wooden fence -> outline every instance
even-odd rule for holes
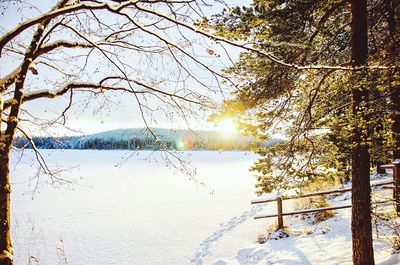
[[[350,192],[352,188],[345,188],[343,189],[335,189],[292,196],[279,196],[275,198],[269,199],[265,199],[255,200],[251,201],[251,204],[256,204],[267,203],[276,201],[277,205],[277,214],[272,214],[255,216],[254,219],[268,218],[277,217],[278,221],[278,229],[282,229],[284,227],[283,220],[283,216],[294,215],[315,212],[348,208],[351,208],[351,204],[338,206],[318,208],[307,209],[289,212],[284,213],[282,201],[286,200],[304,198],[308,197],[338,193]],[[393,169],[393,181],[389,181],[372,184],[371,187],[383,186],[384,188],[388,188],[393,189],[393,200],[376,202],[373,204],[381,204],[395,201],[397,214],[400,215],[400,160],[395,160],[392,164],[380,166],[385,169]]]

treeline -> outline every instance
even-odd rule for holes
[[[32,140],[37,149],[82,149],[105,150],[160,150],[164,149],[173,150],[249,150],[254,147],[258,147],[262,145],[271,145],[279,140],[272,140],[266,143],[259,143],[257,144],[249,140],[245,141],[241,140],[222,140],[214,141],[202,139],[196,139],[192,138],[188,139],[167,140],[163,140],[159,143],[156,142],[154,138],[147,137],[145,138],[136,138],[126,139],[110,138],[106,139],[102,138],[90,138],[79,136],[70,136],[66,137],[33,137]],[[25,137],[16,137],[14,143],[14,147],[19,148],[26,148],[31,149],[33,144]]]

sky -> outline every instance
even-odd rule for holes
[[[74,95],[74,103],[68,111],[68,116],[66,124],[67,129],[62,126],[45,126],[45,130],[27,123],[23,125],[33,134],[73,134],[92,133],[121,128],[141,127],[145,126],[134,96],[120,93],[107,93],[95,96],[86,94],[82,95]],[[120,54],[121,59],[132,68],[131,72],[147,82],[152,82],[163,87],[175,86],[174,91],[188,89],[207,94],[217,103],[228,97],[230,87],[227,87],[223,94],[217,92],[213,94],[194,80],[181,75],[182,70],[172,65],[171,58],[160,56],[134,56],[130,54]],[[229,51],[228,55],[222,47],[203,37],[182,29],[172,28],[162,32],[168,38],[175,42],[190,43],[185,48],[188,53],[192,54],[210,68],[220,71],[224,67],[230,65],[230,59],[236,60],[241,50],[230,47],[226,47]],[[154,111],[146,119],[149,126],[155,127],[203,129],[213,129],[214,125],[206,120],[212,111],[204,111],[193,108],[186,121],[178,114],[172,117],[168,116],[173,112],[164,103],[153,99],[147,99],[146,104],[149,104]],[[0,28],[2,35],[23,21],[38,16],[52,7],[56,1],[26,1],[28,5],[18,6],[5,2],[0,4]],[[41,99],[24,104],[24,108],[34,116],[33,120],[51,119],[59,116],[63,109],[68,105],[69,99],[68,94],[56,99]],[[57,70],[38,64],[39,76],[29,74],[26,82],[31,90],[50,89],[62,84],[71,79],[57,77]],[[89,70],[74,80],[89,80],[97,77],[115,74],[115,67],[106,65],[107,61],[102,54],[93,52],[88,62]],[[50,58],[54,63],[58,65],[65,71],[76,72],[76,67],[82,64],[81,55],[88,52],[66,50],[64,55],[59,54]],[[185,59],[181,60],[203,84],[210,87],[216,86],[216,82],[211,73],[192,61]],[[3,55],[0,59],[0,74],[2,78],[20,63],[20,57]],[[135,35],[134,40],[146,46],[156,42],[144,34],[142,35]],[[214,1],[215,5],[203,10],[207,16],[220,12],[224,6]],[[28,29],[17,40],[26,46],[32,35],[32,30]],[[115,18],[107,14],[98,14],[105,23],[113,23]],[[244,5],[251,1],[229,1],[229,6]],[[53,40],[67,38],[65,31],[54,35]],[[209,55],[209,49],[216,51],[213,55]],[[77,31],[84,30],[76,26]],[[57,63],[62,60],[67,60],[67,62]],[[28,4],[33,2],[34,8]],[[170,80],[179,80],[179,82],[174,82]],[[189,17],[195,15],[188,13]],[[23,114],[28,119],[33,119]],[[182,39],[182,34],[186,39]]]

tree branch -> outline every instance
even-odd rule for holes
[[[358,66],[344,66],[340,65],[336,66],[324,65],[300,65],[286,62],[280,59],[271,53],[260,50],[253,47],[249,47],[227,39],[225,38],[213,35],[208,32],[186,23],[173,18],[169,16],[155,10],[145,7],[138,5],[138,3],[135,3],[135,7],[139,10],[160,17],[162,17],[171,22],[175,24],[183,27],[207,37],[213,40],[223,42],[230,45],[261,55],[265,57],[273,62],[286,67],[295,69],[300,70],[333,70],[350,71],[354,71],[368,69],[378,69],[382,70],[387,69],[400,69],[400,65],[386,66],[377,65],[373,65],[367,66],[368,65]]]

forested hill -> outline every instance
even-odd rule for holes
[[[117,149],[140,150],[161,150],[160,143],[170,150],[248,150],[256,145],[250,137],[244,137],[240,135],[231,135],[227,136],[215,131],[198,131],[180,130],[155,128],[151,131],[161,140],[158,144],[156,140],[149,130],[143,129],[131,129],[118,129],[90,135],[80,136],[48,137],[34,137],[32,138],[37,148],[42,149],[87,149],[110,150]],[[14,142],[14,146],[18,148],[33,148],[28,139],[24,137],[17,137]],[[269,141],[257,145],[270,145],[279,141],[276,138]]]

